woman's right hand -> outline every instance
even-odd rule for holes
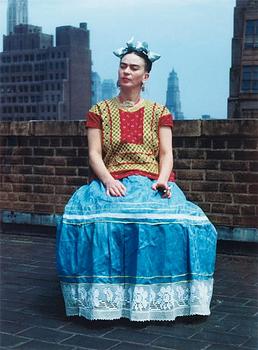
[[[125,196],[126,192],[126,187],[118,180],[112,179],[114,180],[109,180],[109,181],[105,183],[106,189],[106,194],[109,196],[114,196],[116,197]]]

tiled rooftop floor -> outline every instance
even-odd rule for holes
[[[216,350],[251,349],[258,349],[258,273],[257,256],[249,256],[218,254],[217,259],[214,293],[212,304],[212,314],[208,317],[200,317],[178,318],[173,322],[131,322],[124,319],[113,321],[88,321],[82,318],[69,318],[65,316],[63,303],[55,268],[55,239],[47,237],[1,235],[2,244],[1,253],[2,257],[1,270],[1,308],[0,316],[1,342],[0,349],[39,350],[73,350],[82,349],[143,350],[154,349],[199,350],[203,349]]]

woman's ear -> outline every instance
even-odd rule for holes
[[[147,71],[144,75],[143,79],[143,83],[147,81],[149,77],[149,73]]]

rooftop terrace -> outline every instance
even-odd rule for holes
[[[55,238],[44,235],[44,237],[3,234],[1,238],[2,247],[1,252],[1,303],[0,324],[1,328],[0,339],[0,349],[33,350],[77,350],[82,349],[133,350],[166,349],[183,350],[187,349],[194,350],[245,350],[258,348],[258,305],[257,301],[258,285],[257,255],[247,256],[240,252],[231,253],[219,247],[216,266],[214,293],[212,303],[212,312],[210,317],[179,317],[173,322],[130,322],[125,319],[110,321],[88,321],[82,318],[66,318],[61,294],[55,268]]]
[[[219,239],[214,291],[211,317],[199,317],[179,318],[174,322],[130,322],[124,319],[113,321],[89,321],[78,318],[66,318],[55,266],[55,226],[69,197],[80,186],[86,183],[88,174],[87,157],[87,141],[83,122],[5,122],[0,125],[1,180],[0,189],[0,206],[2,227],[0,313],[0,349],[48,350],[71,349],[146,350],[150,349],[207,350],[258,349],[258,343],[258,285],[257,252],[258,234],[257,157],[258,120],[208,120],[204,121],[175,121],[173,144],[177,182],[189,199],[197,203],[206,213],[218,229]]]

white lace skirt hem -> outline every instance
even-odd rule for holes
[[[148,321],[153,320],[162,321],[172,321],[179,316],[202,315],[210,315],[210,303],[212,295],[213,283],[213,278],[206,280],[196,280],[173,283],[142,285],[124,285],[76,283],[61,283],[65,301],[67,316],[82,316],[91,320],[110,320],[122,318],[127,318],[133,321]]]

